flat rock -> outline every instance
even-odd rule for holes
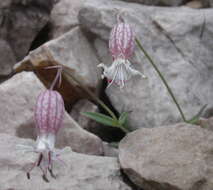
[[[62,35],[70,30],[74,27],[80,24],[79,23],[77,16],[80,9],[85,0],[60,0],[54,7],[51,13],[50,23],[51,25],[51,37],[54,38],[58,37],[58,36]]]
[[[54,0],[40,1],[42,0],[21,0],[13,1],[9,0],[5,0],[0,2],[0,26],[1,24],[0,33],[0,52],[4,51],[6,47],[6,53],[1,53],[0,62],[0,75],[4,76],[9,74],[12,70],[13,65],[18,61],[20,61],[26,55],[30,48],[31,44],[41,30],[48,22],[50,13],[54,4]],[[6,43],[3,47],[2,40]]]
[[[0,101],[2,104],[0,110],[0,133],[6,133],[15,136],[23,138],[36,138],[34,122],[34,109],[36,102],[37,97],[43,89],[44,90],[46,89],[36,76],[31,72],[23,72],[14,76],[10,79],[0,85]],[[63,127],[59,132],[57,140],[57,147],[71,146],[74,151],[84,153],[91,154],[95,154],[99,155],[103,153],[102,141],[96,136],[84,130],[66,113],[65,115]]]
[[[208,190],[213,189],[213,133],[198,126],[182,123],[179,124],[148,129],[139,129],[129,134],[120,142],[119,149],[119,158],[121,166],[124,171],[134,183],[146,190]]]
[[[73,72],[72,74],[78,77],[82,82],[85,86],[89,88],[95,92],[98,88],[100,70],[97,69],[97,65],[99,62],[90,44],[87,39],[82,32],[79,27],[76,27],[60,37],[50,41],[44,44],[38,48],[32,51],[20,62],[15,65],[14,70],[18,72],[25,70],[33,70],[37,69],[37,73],[39,77],[44,83],[46,86],[50,86],[50,81],[53,81],[55,74],[51,69],[48,70],[41,67],[47,66],[51,61],[51,59],[56,61],[60,64],[62,64],[70,68]],[[67,83],[67,79],[63,79],[61,87],[59,90],[65,100],[66,104],[74,104],[78,100],[83,98],[88,98],[88,96],[85,92],[81,90],[80,86],[75,82],[71,83]]]
[[[44,182],[41,176],[41,172],[39,168],[36,168],[32,171],[30,180],[27,179],[26,174],[26,170],[32,162],[36,161],[36,156],[39,156],[34,153],[24,153],[20,150],[16,146],[22,144],[27,145],[34,143],[32,140],[18,138],[4,134],[0,134],[0,151],[5,153],[0,155],[0,168],[1,166],[0,175],[1,181],[0,185],[0,189],[9,190],[15,189],[28,190],[36,190],[40,189],[45,190],[65,190],[69,189],[76,190],[131,190],[122,180],[120,172],[120,168],[117,159],[115,158],[92,156],[76,153],[75,153],[70,150],[66,150],[60,157],[66,164],[66,167],[56,162],[54,164],[54,172],[56,176],[56,179],[52,178],[48,175],[49,183]]]
[[[205,104],[209,105],[203,115],[207,115],[213,107],[212,99],[213,99],[212,73],[213,63],[213,47],[212,43],[213,33],[213,13],[211,9],[202,9],[202,13],[198,10],[185,7],[174,8],[145,6],[133,3],[128,3],[120,1],[106,0],[88,0],[79,13],[79,19],[82,26],[86,30],[91,32],[96,36],[95,45],[100,58],[106,64],[111,64],[111,60],[107,46],[110,30],[116,22],[116,16],[120,10],[121,17],[134,28],[137,37],[156,64],[170,86],[185,114],[187,119],[192,118]],[[140,50],[136,48],[135,55],[131,58],[132,66],[136,69],[142,72],[148,77],[146,80],[138,77],[133,78],[127,82],[125,87],[121,90],[114,84],[105,90],[113,106],[120,112],[125,111],[129,111],[129,123],[133,129],[144,127],[151,127],[174,123],[182,120],[180,115],[168,92],[157,74],[147,59]]]

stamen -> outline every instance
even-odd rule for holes
[[[41,160],[42,162],[42,156],[43,158],[42,154],[40,154],[38,160],[37,161],[33,163],[32,167],[28,170],[29,171],[25,173],[27,173],[27,178],[30,179],[30,173],[36,166],[40,166]]]
[[[42,177],[45,182],[49,182],[48,178],[47,177],[47,168],[46,166],[44,170],[41,165],[39,167],[41,170],[43,174]]]
[[[42,177],[45,182],[49,183],[49,181],[45,174],[43,174]]]
[[[37,165],[37,166],[41,166],[40,165],[43,157],[42,152],[39,157],[39,159]]]
[[[50,165],[51,161],[51,152],[49,150],[48,155],[48,167]]]
[[[52,168],[53,168],[51,156],[51,151],[49,151],[48,154],[48,170],[51,176],[51,177],[56,178],[56,177],[53,173]]]
[[[48,170],[52,178],[56,179],[56,176],[53,172],[51,168],[48,168]]]
[[[30,174],[31,173],[27,172],[27,178],[30,179]]]

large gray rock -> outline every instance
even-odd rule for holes
[[[212,73],[213,65],[213,47],[212,43],[213,33],[213,13],[211,9],[203,9],[201,14],[200,10],[196,10],[185,7],[177,8],[171,8],[149,7],[132,3],[127,3],[119,1],[105,0],[89,0],[80,11],[79,18],[82,26],[96,35],[95,45],[102,60],[105,63],[111,64],[111,60],[106,43],[109,37],[109,33],[111,29],[116,22],[116,16],[119,10],[122,12],[121,17],[133,27],[138,38],[157,65],[167,80],[185,114],[188,119],[195,115],[202,106],[207,104],[207,110],[213,109],[213,88],[212,83],[213,77]],[[111,85],[106,92],[115,108],[119,111],[130,111],[129,117],[132,128],[149,127],[157,126],[176,122],[181,120],[180,114],[162,82],[157,74],[146,58],[137,47],[134,55],[130,61],[138,63],[132,65],[139,71],[144,72],[148,79],[143,79],[136,77],[127,82],[125,88],[121,90],[115,85]]]
[[[66,167],[63,165],[58,163],[54,163],[54,172],[56,176],[56,179],[52,178],[48,176],[50,183],[45,183],[41,176],[41,171],[39,168],[35,168],[31,174],[31,178],[29,181],[26,176],[26,168],[29,168],[29,164],[36,160],[36,153],[25,153],[23,154],[21,150],[17,149],[17,145],[21,144],[28,145],[33,143],[32,140],[22,139],[4,134],[0,134],[0,152],[4,153],[0,155],[0,168],[1,166],[0,175],[1,180],[0,187],[1,190],[10,190],[14,189],[27,190],[31,189],[32,190],[66,190],[70,189],[75,190],[131,190],[122,180],[120,172],[120,168],[118,162],[116,158],[101,157],[95,156],[91,156],[75,153],[69,150],[62,154],[61,153],[60,159],[66,163]]]
[[[34,139],[36,138],[34,122],[34,109],[36,102],[37,97],[43,89],[44,90],[46,89],[34,74],[30,72],[23,72],[16,75],[10,79],[0,85],[0,100],[1,104],[0,113],[0,133],[6,133],[15,136],[23,138],[30,138]],[[82,153],[99,155],[103,153],[102,141],[94,135],[84,130],[66,113],[64,119],[63,128],[59,130],[56,143],[57,143],[57,147],[71,146],[74,151]]]
[[[129,134],[120,142],[119,149],[119,158],[122,168],[134,183],[146,190],[209,190],[213,189],[213,133],[198,126],[180,123],[173,126],[168,126],[149,129],[139,129]]]
[[[2,39],[0,39],[0,56],[1,54],[0,61],[0,75],[5,76],[7,76],[12,70],[13,65],[16,61],[16,59],[11,48],[7,42],[8,41],[6,41]]]
[[[32,51],[20,62],[15,65],[14,69],[18,72],[24,70],[34,70],[48,65],[46,65],[52,61],[49,59],[53,59],[59,63],[69,67],[73,72],[72,74],[78,77],[82,82],[85,86],[89,88],[95,92],[98,88],[98,84],[100,81],[99,73],[100,75],[100,70],[98,70],[97,66],[99,62],[97,58],[93,49],[87,39],[82,32],[78,26],[60,37],[50,41],[44,44],[38,48]],[[74,104],[77,100],[82,99],[82,97],[88,98],[88,94],[86,94],[76,82],[69,84],[65,83],[63,86],[63,81],[67,82],[65,78],[62,82],[60,91],[64,98],[67,104]],[[38,70],[39,75],[43,82],[47,85],[52,81],[55,75],[52,74],[52,70],[40,69],[42,70]]]
[[[2,52],[6,49],[6,53],[1,53],[0,62],[0,75],[8,75],[12,70],[12,68],[16,61],[20,61],[26,54],[29,50],[32,42],[35,38],[39,32],[46,24],[48,22],[50,13],[54,3],[54,0],[40,1],[42,0],[20,0],[16,1],[16,0],[5,0],[0,2],[0,42],[4,41],[5,45],[0,44],[0,52]]]
[[[184,0],[122,0],[124,1],[133,2],[140,3],[145,5],[149,5],[162,6],[177,6],[183,4]]]
[[[51,13],[51,17],[50,21],[51,27],[51,37],[54,38],[58,37],[58,36],[62,35],[70,30],[74,27],[78,25],[79,25],[79,23],[77,17],[80,7],[81,7],[85,0],[60,0],[54,7]]]

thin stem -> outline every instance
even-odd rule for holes
[[[62,66],[58,65],[54,66],[56,65],[52,66],[45,67],[45,69],[49,69],[56,68],[57,70],[57,72],[53,82],[52,83],[50,87],[50,90],[53,90],[58,80],[59,84],[60,87],[61,83],[61,80]]]
[[[100,106],[101,104],[102,108],[103,108],[110,114],[113,119],[117,120],[117,118],[113,112],[108,108],[104,102],[99,99],[95,100],[99,103]]]
[[[69,70],[71,71],[69,67],[65,66],[62,66],[67,69],[63,69],[63,73],[64,73],[66,77],[69,77],[80,85],[85,92],[95,101],[107,111],[113,119],[117,120],[117,118],[113,112],[108,108],[106,104],[95,95],[78,79],[67,71]]]
[[[131,132],[123,126],[120,126],[120,129],[127,134],[127,133]]]
[[[158,68],[155,64],[151,57],[149,55],[143,47],[138,39],[136,38],[135,40],[137,44],[140,49],[144,54],[147,58],[155,70],[158,74],[162,81],[166,87],[169,93],[177,107],[184,122],[186,122],[186,119],[182,110],[172,91],[165,79],[164,77]]]
[[[67,69],[63,69],[63,73],[65,76],[66,77],[70,78],[79,84],[86,93],[103,108],[108,112],[113,119],[117,121],[118,119],[115,115],[110,109],[110,108],[106,107],[108,106],[94,94],[78,79],[73,75],[71,74],[72,70],[68,67],[66,66],[62,66]],[[125,127],[120,125],[119,127],[125,134],[126,132],[126,134],[130,132],[130,131],[125,128]],[[70,72],[67,71],[69,70]]]
[[[62,70],[62,74],[69,80],[69,78],[79,84],[84,91],[97,103],[104,109],[108,112],[113,119],[117,121],[118,119],[114,113],[108,108],[106,104],[105,105],[103,101],[102,101],[86,87],[81,80],[77,79],[78,78],[71,74],[72,72],[73,74],[73,70],[66,66],[61,64],[59,64],[55,61],[53,57],[49,51],[45,50],[47,54],[47,56],[51,61],[52,59],[52,64],[55,65],[59,65],[63,66],[63,67]],[[125,132],[125,129],[122,130]],[[65,69],[64,70],[63,68],[67,68]]]

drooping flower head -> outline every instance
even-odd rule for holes
[[[109,67],[106,66],[102,63],[98,65],[98,67],[102,67],[104,70],[102,77],[102,78],[106,77],[108,80],[109,86],[114,83],[118,85],[121,89],[125,86],[125,82],[129,80],[132,76],[136,75],[140,75],[145,78],[145,76],[141,73],[132,68],[130,63],[129,58],[133,55],[135,46],[135,37],[134,32],[132,28],[129,24],[124,22],[120,17],[120,13],[117,19],[117,23],[112,29],[110,33],[109,44],[109,50],[113,58],[113,62],[111,66]]]
[[[37,131],[37,135],[36,146],[35,151],[39,153],[39,158],[36,164],[39,168],[40,167],[43,173],[43,177],[47,182],[47,177],[46,177],[48,169],[52,176],[53,176],[52,170],[53,164],[53,160],[57,159],[54,151],[56,135],[58,131],[62,126],[62,124],[64,113],[64,104],[62,96],[56,91],[52,90],[44,90],[46,91],[40,93],[37,100],[35,111],[35,122]],[[30,174],[30,172],[33,168],[28,172],[28,178]]]
[[[119,22],[119,23],[115,25],[111,31],[109,41],[109,49],[114,60],[120,58],[124,59],[128,59],[133,55],[134,51],[135,44],[134,42],[135,38],[134,33],[130,25],[126,23],[122,22]]]
[[[53,178],[55,177],[52,171],[53,165],[53,160],[59,160],[58,156],[60,155],[55,152],[55,141],[58,130],[62,127],[62,123],[65,111],[64,106],[64,102],[62,96],[58,92],[53,89],[57,81],[61,76],[62,67],[60,67],[54,80],[49,90],[45,90],[44,92],[41,92],[37,99],[34,115],[35,120],[35,124],[37,132],[37,138],[35,147],[24,147],[29,150],[35,152],[39,154],[37,161],[33,163],[27,174],[28,179],[30,179],[30,173],[36,166],[40,168],[43,174],[43,179],[48,182],[47,175],[48,170]],[[55,67],[50,67],[53,68]]]
[[[40,93],[37,100],[35,112],[35,121],[38,137],[38,146],[37,148],[42,150],[43,146],[45,148],[51,149],[50,150],[54,148],[55,140],[56,135],[58,131],[62,126],[62,124],[64,113],[64,104],[62,96],[56,91],[52,90],[44,90],[46,91]],[[42,145],[43,139],[45,143],[45,145]],[[44,146],[49,146],[47,147]]]

